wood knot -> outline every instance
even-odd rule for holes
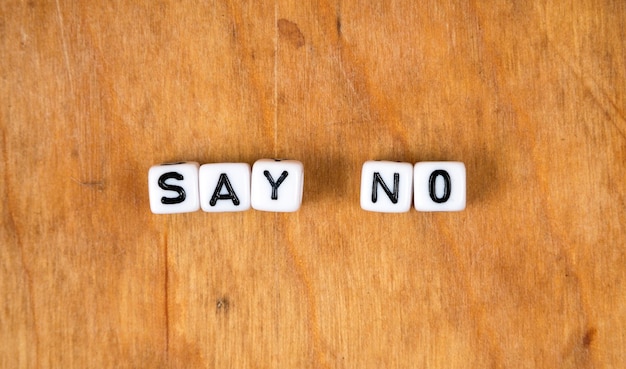
[[[305,39],[297,24],[286,19],[281,18],[277,22],[278,31],[280,36],[285,39],[292,45],[297,48],[302,47],[305,43]]]
[[[227,297],[222,297],[216,300],[216,312],[219,313],[226,313],[228,312],[230,307],[230,303]]]
[[[592,327],[593,328],[588,329],[583,337],[582,344],[583,342],[583,346],[588,347],[590,346],[594,339],[597,332],[597,329]]]

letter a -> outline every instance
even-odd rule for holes
[[[209,203],[211,206],[215,206],[218,200],[232,200],[233,204],[237,206],[241,203],[233,189],[228,177],[225,173],[221,173],[219,177],[218,182],[212,197]],[[222,187],[225,187],[227,192],[226,194],[221,194]]]

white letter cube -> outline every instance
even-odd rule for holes
[[[388,213],[397,213],[409,211],[411,207],[413,186],[412,187],[413,175],[413,165],[409,163],[386,161],[367,161],[363,164],[361,176],[360,204],[363,209],[368,211]]]
[[[293,160],[261,159],[253,163],[251,182],[251,207],[257,210],[276,212],[292,212],[296,211],[300,208],[302,200],[304,173],[303,163]]]
[[[191,212],[197,211],[200,207],[198,181],[198,170],[199,164],[196,162],[180,162],[178,163],[164,164],[152,166],[149,170],[148,179],[150,207],[152,212],[156,214],[167,214]]]
[[[251,174],[250,165],[246,163],[213,163],[200,166],[199,172],[200,202],[202,210],[206,212],[232,212],[245,211],[250,209],[250,180]]]
[[[417,211],[442,212],[457,211],[464,210],[466,205],[466,171],[464,163],[461,162],[444,161],[440,162],[418,162],[414,168],[414,206]]]

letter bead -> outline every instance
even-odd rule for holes
[[[292,212],[296,211],[300,208],[302,200],[304,173],[303,163],[293,160],[261,159],[253,163],[251,181],[251,207],[257,210],[275,212]]]
[[[148,176],[149,198],[151,211],[156,214],[169,214],[191,212],[197,211],[200,207],[198,181],[198,170],[199,164],[196,162],[181,162],[177,163],[167,163],[153,166],[149,170]]]
[[[460,211],[465,209],[466,203],[466,171],[464,163],[460,162],[420,162],[414,165],[414,206],[417,211],[436,212],[441,212]]]
[[[251,174],[250,165],[246,163],[213,163],[200,166],[199,172],[200,202],[202,210],[206,212],[232,212],[245,211],[250,209],[250,180]]]
[[[413,181],[413,165],[410,163],[386,161],[367,161],[363,164],[361,176],[360,204],[363,209],[368,211],[388,213],[398,213],[410,211],[412,201]]]

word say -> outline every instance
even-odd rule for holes
[[[156,214],[168,214],[198,211],[201,207],[204,212],[233,212],[249,210],[251,207],[257,210],[277,212],[293,212],[299,210],[302,200],[304,173],[302,162],[292,160],[260,159],[253,164],[252,171],[248,163],[213,163],[200,166],[197,162],[183,162],[157,165],[150,168],[148,175],[149,195],[151,211]]]

